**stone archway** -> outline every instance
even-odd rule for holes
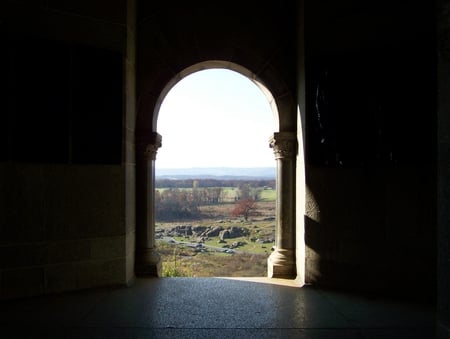
[[[160,107],[166,95],[175,84],[186,76],[201,70],[217,68],[227,69],[237,72],[251,80],[266,95],[274,113],[275,123],[274,133],[269,142],[269,146],[273,148],[277,166],[277,195],[275,245],[275,249],[268,260],[268,276],[280,278],[294,278],[296,274],[296,247],[295,225],[296,221],[295,204],[297,140],[296,129],[292,130],[292,126],[296,126],[295,117],[289,109],[290,105],[286,105],[286,101],[294,100],[287,94],[275,98],[268,86],[254,73],[247,68],[233,62],[217,60],[211,60],[194,64],[184,69],[168,80],[158,96],[154,98],[152,113],[146,116],[147,121],[151,119],[151,130],[137,128],[136,140],[137,180],[137,210],[136,249],[136,275],[160,276],[161,268],[161,261],[156,249],[154,231],[155,226],[154,207],[155,163],[157,150],[161,145],[162,138],[157,132],[157,121]]]

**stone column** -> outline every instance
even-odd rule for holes
[[[136,171],[137,179],[136,192],[137,212],[136,216],[137,220],[136,231],[136,249],[135,272],[137,276],[161,276],[161,259],[155,248],[155,195],[154,188],[155,166],[156,154],[159,147],[161,147],[161,136],[156,133],[149,133],[149,137],[140,138],[137,142],[136,148],[137,150],[137,167]]]
[[[269,278],[295,278],[296,274],[295,249],[295,219],[296,215],[295,208],[295,178],[297,147],[297,138],[295,132],[277,132],[270,139],[270,147],[273,148],[277,167],[277,192],[276,215],[275,244],[275,248],[268,260],[268,274]]]

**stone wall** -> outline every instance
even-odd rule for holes
[[[292,132],[300,125],[301,150],[298,161],[297,202],[305,196],[305,204],[296,210],[298,226],[306,226],[297,230],[297,261],[306,256],[306,272],[299,280],[323,285],[403,295],[430,300],[435,292],[436,216],[436,58],[435,7],[425,0],[413,3],[339,1],[305,2],[304,9],[287,0],[263,6],[257,1],[244,8],[235,0],[218,10],[215,2],[196,6],[187,2],[172,7],[164,2],[140,1],[137,28],[134,24],[135,1],[115,0],[41,1],[9,0],[0,3],[0,35],[4,52],[0,56],[0,107],[2,112],[0,128],[0,258],[1,299],[105,285],[129,283],[133,277],[135,214],[135,177],[134,140],[136,119],[135,56],[138,60],[138,135],[155,132],[161,95],[194,65],[205,62],[225,67],[226,62],[247,69],[248,75],[261,81],[272,93],[279,110],[279,131]],[[448,67],[447,4],[442,0],[440,25],[439,88],[441,93],[439,112],[439,214],[438,245],[440,314],[442,326],[448,328],[448,210],[448,107],[446,98]],[[303,271],[300,260],[296,270]]]
[[[231,64],[234,64],[247,71],[245,75],[262,83],[271,93],[279,110],[279,126],[275,126],[274,131],[295,131],[295,96],[296,18],[296,2],[281,0],[268,6],[262,6],[259,1],[251,0],[244,7],[239,0],[228,0],[226,7],[220,4],[203,2],[194,3],[184,2],[171,7],[164,2],[144,1],[139,2],[138,13],[138,75],[137,79],[138,89],[138,129],[146,128],[156,132],[159,106],[170,88],[183,77],[193,72],[212,67],[228,68],[238,72]],[[201,63],[205,63],[199,67],[194,66]]]
[[[133,260],[133,231],[124,229],[125,218],[124,207],[124,174],[122,168],[117,166],[93,166],[87,168],[83,166],[24,164],[0,164],[2,181],[0,186],[2,192],[0,240],[0,262],[1,298],[7,298],[57,292],[113,284],[117,285],[126,283],[126,260]]]
[[[434,6],[425,2],[404,4],[383,2],[358,4],[352,1],[305,3],[305,46],[306,110],[303,126],[305,143],[306,203],[305,210],[306,282],[319,285],[386,294],[398,297],[434,301],[436,277],[435,263],[436,239],[436,153],[435,140],[436,112],[435,95],[436,91]]]
[[[2,110],[1,120],[0,178],[0,298],[4,299],[109,285],[127,285],[134,277],[134,154],[133,150],[134,130],[134,59],[132,33],[127,8],[133,1],[3,1],[0,5],[0,36],[2,40],[0,106]],[[130,94],[124,101],[124,91]],[[124,120],[128,128],[124,129]]]
[[[320,285],[338,287],[355,291],[365,291],[409,299],[414,298],[430,301],[434,300],[435,270],[435,235],[433,231],[435,204],[434,173],[429,170],[407,168],[387,169],[330,169],[307,167],[307,185],[309,203],[307,207],[305,224],[306,262],[307,282]]]

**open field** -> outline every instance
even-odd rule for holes
[[[184,276],[191,277],[210,277],[221,276],[244,277],[255,277],[267,275],[267,256],[260,254],[253,254],[245,253],[233,254],[213,252],[208,251],[204,252],[196,252],[193,248],[171,244],[159,240],[158,245],[158,251],[161,255],[163,260],[163,276],[178,277]]]
[[[242,218],[231,217],[231,212],[235,206],[234,203],[200,206],[202,217],[198,219],[178,222],[156,222],[158,252],[162,255],[163,265],[163,276],[187,276],[198,277],[221,276],[267,276],[267,259],[271,252],[274,237],[275,221],[275,202],[273,196],[267,194],[265,199],[257,202],[256,213],[246,221]],[[229,229],[239,230],[242,234],[229,238],[220,239],[220,234],[211,230],[219,230],[224,231]]]

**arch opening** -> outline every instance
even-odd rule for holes
[[[267,259],[274,244],[275,232],[276,181],[275,160],[268,142],[270,137],[278,128],[276,116],[278,112],[272,112],[275,102],[269,90],[258,81],[229,68],[217,67],[217,63],[193,67],[179,75],[167,85],[158,102],[159,111],[155,113],[158,134],[162,135],[162,144],[155,162],[156,245],[162,257],[162,276],[267,276]]]
[[[150,97],[142,97],[140,113],[138,117],[138,127],[136,131],[137,195],[137,217],[135,271],[137,276],[162,276],[161,258],[157,251],[155,239],[159,230],[155,230],[155,202],[157,197],[155,193],[155,168],[157,151],[162,145],[162,138],[158,131],[158,118],[163,100],[172,88],[182,79],[198,71],[212,69],[225,69],[239,73],[254,83],[266,97],[274,117],[273,132],[269,139],[269,147],[272,148],[276,166],[275,185],[276,190],[274,245],[267,260],[267,276],[271,278],[297,278],[296,255],[297,237],[296,228],[296,168],[298,145],[296,127],[297,118],[292,104],[295,100],[290,92],[285,90],[285,83],[273,73],[264,82],[257,75],[246,68],[234,63],[215,60],[196,64],[188,67],[166,81],[157,94]],[[267,85],[274,86],[275,93]],[[273,97],[272,93],[278,94]]]
[[[248,69],[238,64],[229,61],[213,60],[198,63],[186,68],[171,79],[162,90],[156,102],[153,112],[153,118],[152,125],[155,133],[157,130],[158,119],[161,107],[162,104],[167,95],[174,86],[183,79],[190,75],[203,70],[223,69],[236,72],[253,82],[261,91],[267,99],[272,111],[274,120],[274,132],[279,132],[279,114],[276,102],[270,90],[257,75]]]

